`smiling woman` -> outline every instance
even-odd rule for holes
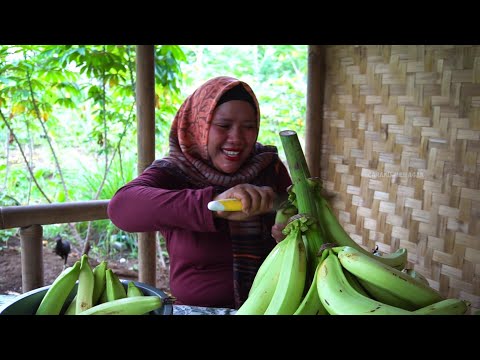
[[[237,308],[245,301],[258,268],[270,251],[285,236],[279,232],[272,232],[281,237],[276,239],[271,236],[275,218],[273,204],[276,198],[285,194],[291,180],[274,146],[266,146],[257,142],[260,123],[260,110],[255,94],[248,84],[233,77],[221,76],[209,80],[188,96],[177,112],[170,131],[170,151],[168,156],[156,161],[139,176],[118,190],[109,203],[108,211],[109,217],[116,226],[128,232],[160,231],[165,238],[170,261],[170,289],[178,304],[210,307]],[[242,211],[209,211],[208,202],[235,197],[242,202]]]

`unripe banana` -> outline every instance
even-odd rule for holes
[[[39,306],[36,312],[36,315],[58,315],[60,312],[68,296],[78,280],[80,271],[80,261],[77,261],[73,266],[67,268],[59,275],[48,289]]]
[[[75,315],[76,313],[76,303],[77,295],[75,295],[75,296],[70,303],[68,307],[65,311],[63,315]]]
[[[382,288],[380,288],[375,285],[365,281],[357,278],[362,287],[368,292],[367,296],[384,303],[393,306],[407,310],[411,311],[416,309],[417,307],[411,303],[405,300],[400,298],[388,291]],[[345,268],[344,269],[345,272],[349,272]]]
[[[88,256],[84,253],[81,258],[81,266],[79,275],[79,279],[76,298],[76,315],[92,307],[93,303],[94,279],[94,275],[90,265],[88,261]]]
[[[299,306],[293,315],[328,315],[327,311],[321,302],[318,294],[317,287],[317,283],[318,273],[320,268],[321,262],[317,265],[317,269],[315,272],[313,280],[310,285],[309,289]]]
[[[114,300],[94,306],[89,309],[82,312],[78,315],[142,315],[160,308],[163,304],[163,300],[158,296],[153,296],[149,295],[145,296],[127,297]]]
[[[326,251],[330,251],[329,256],[321,263],[317,280],[317,290],[322,303],[327,310],[332,315],[405,315],[412,314],[408,311],[385,304],[365,296],[356,291],[350,284],[346,278],[338,258],[331,250]]]
[[[428,279],[418,272],[412,269],[403,269],[402,271],[407,274],[411,276],[413,278],[419,281],[428,286],[430,286],[428,280]]]
[[[331,249],[338,254],[338,258],[344,268],[345,268],[358,278],[362,280],[363,283],[367,282],[391,293],[395,296],[413,305],[414,309],[418,309],[430,305],[439,301],[444,300],[440,293],[399,270],[393,268],[376,259],[366,255],[362,252],[348,246],[344,246]]]
[[[318,219],[328,238],[328,242],[332,242],[337,244],[340,246],[349,246],[354,248],[370,257],[374,257],[383,263],[398,269],[400,270],[404,268],[407,263],[407,249],[400,249],[393,253],[380,256],[372,254],[363,248],[353,240],[345,230],[338,220],[324,197],[321,195],[319,190],[315,191],[316,197],[317,209],[319,217]]]
[[[468,308],[471,304],[467,301],[459,299],[453,298],[449,298],[419,309],[411,313],[413,314],[418,315],[462,315],[467,312]]]
[[[361,284],[358,278],[357,278],[347,270],[343,267],[343,272],[347,280],[352,287],[354,289],[359,293],[367,297],[372,297]]]
[[[92,299],[94,305],[97,305],[102,294],[106,287],[106,279],[107,261],[103,260],[105,261],[100,262],[93,270],[94,280],[94,288],[93,292]]]
[[[272,298],[265,312],[265,315],[292,315],[296,310],[300,304],[305,284],[307,268],[307,258],[305,246],[303,242],[301,229],[299,227],[291,230],[290,234],[294,233],[283,241],[288,241],[285,254],[282,263],[282,267],[276,288]]]
[[[127,297],[142,296],[144,296],[143,292],[137,287],[133,281],[129,281],[127,287]]]
[[[270,252],[260,266],[256,274],[249,292],[249,296],[251,295],[266,274],[270,271],[272,262],[276,261],[275,259],[279,256],[284,253],[279,249],[286,246],[287,242],[283,240],[275,245],[275,246]]]
[[[262,270],[263,274],[259,274],[260,269],[254,280],[255,289],[251,290],[248,297],[236,312],[236,315],[260,315],[264,313],[270,302],[274,293],[279,277],[282,266],[282,261],[285,253],[287,236],[280,244],[285,243],[281,246],[276,246],[278,253],[268,262],[268,266],[262,263],[261,267],[264,266]],[[255,279],[259,276],[259,280]]]
[[[106,272],[106,289],[105,289],[107,297],[107,302],[127,297],[126,291],[122,283],[118,277],[113,271],[112,269],[107,269]]]

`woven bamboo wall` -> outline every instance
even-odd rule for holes
[[[377,244],[381,252],[392,252],[403,246],[408,250],[409,268],[413,268],[428,278],[431,286],[446,296],[469,300],[472,305],[470,313],[480,309],[480,46],[415,46],[331,46],[327,47],[325,97],[322,144],[321,175],[326,187],[338,195],[333,203],[336,213],[344,227],[355,241],[371,251]]]

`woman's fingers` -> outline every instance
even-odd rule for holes
[[[257,186],[250,184],[239,184],[218,195],[215,199],[235,198],[240,200],[242,203],[242,212],[247,216],[252,216],[268,212],[272,210],[273,202],[276,195],[271,187],[265,186]],[[217,214],[221,217],[235,218],[239,218],[238,211],[236,215],[230,214]]]

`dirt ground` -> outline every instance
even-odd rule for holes
[[[10,294],[17,295],[22,293],[21,261],[20,240],[16,237],[12,237],[5,243],[1,242],[0,257],[0,294]],[[138,280],[138,261],[129,257],[127,253],[119,253],[104,259],[99,259],[90,255],[89,262],[93,269],[101,260],[107,260],[107,266],[113,270],[121,279]],[[44,276],[44,285],[50,285],[63,270],[64,260],[54,253],[54,242],[48,240],[44,241],[43,254]],[[164,269],[158,260],[157,265],[157,282],[156,287],[168,293],[169,292],[168,279],[168,263]],[[67,266],[71,266],[80,258],[81,254],[72,249],[67,261]]]

